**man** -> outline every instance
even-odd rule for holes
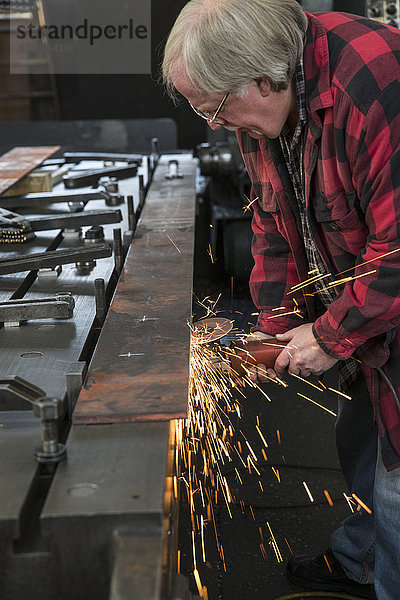
[[[341,397],[335,433],[340,461],[349,489],[374,510],[372,516],[360,507],[331,537],[332,549],[318,556],[296,556],[288,562],[287,572],[290,582],[320,590],[342,591],[374,598],[373,583],[378,600],[399,599],[400,579],[400,413],[397,405],[400,385],[400,244],[400,36],[398,30],[362,17],[340,13],[305,14],[295,0],[191,0],[182,10],[167,41],[163,65],[164,80],[171,95],[181,93],[214,130],[222,126],[235,131],[253,187],[253,254],[255,263],[250,282],[252,296],[261,313],[255,330],[289,343],[276,362],[274,370],[279,376],[286,370],[303,376],[322,373],[338,362],[341,385],[352,400]],[[276,318],[278,306],[293,314]],[[263,377],[262,365],[257,376]]]

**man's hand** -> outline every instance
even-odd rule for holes
[[[338,361],[324,352],[317,342],[312,331],[312,324],[308,323],[295,328],[288,331],[283,334],[276,334],[277,341],[288,342],[287,346],[282,351],[275,362],[274,369],[266,369],[265,365],[259,364],[256,368],[249,370],[249,376],[252,381],[259,381],[264,382],[271,378],[281,377],[287,368],[289,373],[306,377],[311,374],[320,375],[334,365]],[[266,339],[274,337],[257,331],[252,337],[258,339]]]
[[[334,365],[338,361],[324,352],[317,342],[312,331],[312,323],[307,323],[276,336],[279,341],[288,342],[286,348],[281,352],[276,361],[274,366],[274,370],[278,377],[282,376],[287,367],[289,373],[299,375],[306,377],[311,374],[320,375]]]
[[[253,381],[257,381],[264,382],[269,380],[267,379],[275,379],[276,375],[273,369],[266,369],[266,366],[262,364],[258,364],[257,367],[251,368],[249,369],[248,374],[249,378]],[[273,339],[274,336],[257,331],[247,336],[246,340],[248,341],[269,339]]]

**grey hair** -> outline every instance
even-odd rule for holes
[[[275,92],[287,88],[303,52],[308,19],[296,0],[190,0],[181,11],[171,31],[166,44],[162,66],[163,81],[170,96],[176,100],[176,92],[172,80],[177,68],[183,67],[195,89],[208,94],[224,93],[229,92],[243,96],[252,80],[267,78]]]

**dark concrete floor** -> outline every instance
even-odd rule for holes
[[[222,468],[236,501],[229,514],[222,498],[214,508],[219,537],[224,549],[226,572],[216,550],[215,535],[212,525],[207,528],[206,541],[207,564],[199,564],[199,571],[203,585],[207,585],[209,600],[276,600],[282,596],[289,595],[294,598],[307,598],[306,593],[290,585],[285,578],[285,563],[292,553],[319,553],[329,546],[330,534],[351,511],[342,494],[347,491],[337,460],[334,444],[334,417],[296,394],[297,390],[335,411],[338,396],[330,391],[322,393],[288,375],[284,378],[290,386],[286,389],[271,383],[262,385],[271,399],[271,403],[257,390],[247,388],[245,400],[241,398],[243,412],[240,427],[255,450],[260,451],[262,443],[255,427],[257,415],[264,436],[268,443],[267,462],[259,463],[263,492],[260,487],[258,478],[241,467],[242,485],[238,485],[233,471],[235,464]],[[222,292],[219,303],[220,315],[233,319],[238,329],[249,330],[248,322],[256,317],[249,317],[255,309],[249,296],[247,285],[234,283],[233,298],[230,280],[214,266],[209,273],[200,272],[196,279],[195,294],[200,298],[207,296],[215,298]],[[182,502],[180,529],[181,571],[190,577],[192,590],[197,590],[194,582],[190,516],[184,495]],[[278,562],[271,544],[268,523],[276,539],[283,561]],[[329,372],[324,377],[325,385],[336,387],[336,372]],[[306,482],[314,498],[311,503],[302,482]],[[262,533],[267,554],[263,557],[260,547]],[[328,490],[334,506],[329,505],[323,490]],[[271,467],[279,469],[280,483],[274,474]],[[277,430],[281,436],[279,444]]]

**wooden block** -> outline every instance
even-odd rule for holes
[[[29,193],[46,192],[52,191],[52,173],[48,171],[35,170],[27,175],[2,194],[3,197],[24,195]]]

